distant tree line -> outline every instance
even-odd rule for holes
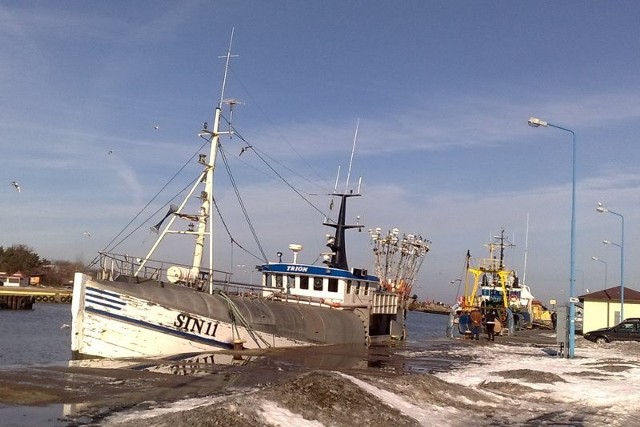
[[[75,271],[81,271],[83,266],[81,262],[60,261],[52,261],[42,258],[29,247],[22,244],[16,244],[9,247],[0,246],[0,271],[10,275],[19,272],[32,276],[38,275],[42,275],[41,283],[50,286],[59,286],[69,284],[73,279]]]

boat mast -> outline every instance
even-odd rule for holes
[[[327,245],[332,251],[330,260],[326,261],[329,267],[348,270],[348,265],[346,253],[346,247],[345,230],[353,228],[363,229],[363,225],[346,225],[346,201],[348,197],[360,196],[358,184],[358,193],[348,192],[349,181],[356,144],[359,125],[359,118],[358,120],[354,137],[344,193],[334,193],[333,195],[341,198],[337,223],[331,223],[325,220],[323,225],[335,228],[335,234],[333,238],[329,239]],[[337,178],[335,187],[337,188],[338,178]]]
[[[213,204],[213,190],[214,172],[219,142],[219,137],[221,133],[231,133],[231,129],[227,132],[220,132],[220,120],[229,67],[234,30],[232,29],[230,40],[227,52],[225,56],[225,66],[221,91],[220,99],[214,113],[213,129],[210,131],[204,128],[200,135],[208,135],[210,139],[210,151],[209,162],[206,166],[205,183],[205,189],[200,197],[202,201],[198,218],[198,229],[196,237],[194,254],[192,266],[192,273],[197,277],[201,269],[205,240],[206,236],[209,235],[209,267],[210,271],[208,279],[209,292],[213,293],[213,281],[214,259],[213,255],[214,249],[213,222],[211,214],[211,207]]]
[[[201,269],[206,237],[209,236],[209,267],[208,284],[209,292],[213,292],[213,227],[211,213],[211,208],[213,204],[213,189],[214,171],[220,134],[232,133],[230,131],[220,132],[220,119],[230,61],[232,44],[234,30],[232,29],[231,36],[227,53],[222,58],[226,59],[220,99],[214,111],[213,129],[208,129],[206,122],[199,136],[210,139],[210,154],[208,160],[204,154],[200,156],[199,161],[205,168],[196,182],[177,210],[171,212],[173,216],[149,252],[139,265],[135,275],[140,273],[166,234],[195,234],[195,246],[192,264],[190,270],[179,267],[175,270],[176,280],[192,282],[198,278]],[[204,183],[204,189],[198,197],[202,201],[197,215],[190,215],[182,212],[189,198],[194,194],[195,190],[202,183]],[[182,218],[197,221],[197,231],[170,231],[171,227],[176,218]]]

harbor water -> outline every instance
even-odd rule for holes
[[[38,372],[43,368],[69,367],[71,355],[70,345],[71,337],[71,313],[69,304],[51,303],[36,303],[33,310],[0,310],[0,374],[10,372]],[[380,360],[368,363],[376,369],[409,369],[404,363],[399,365],[392,356],[395,352],[416,354],[426,342],[444,340],[447,320],[447,316],[415,312],[409,312],[407,316],[408,340],[399,348],[379,348],[373,352],[371,358]],[[34,405],[29,402],[16,402],[10,404],[0,403],[0,417],[3,421],[0,425],[14,427],[35,425],[53,427],[62,427],[84,425],[96,425],[96,421],[90,417],[70,418],[66,415],[69,411],[69,405],[56,404]],[[344,355],[337,356],[331,353],[320,358],[323,365],[332,367],[341,365]],[[287,364],[316,364],[303,355],[299,361],[295,357],[287,360]],[[270,382],[268,369],[264,371],[253,371],[245,376],[255,376],[256,372],[264,372],[265,377],[264,382]],[[424,370],[418,356],[413,367],[418,371]],[[438,360],[427,361],[437,368],[439,364]],[[51,384],[52,388],[66,388],[65,386]],[[99,378],[93,380],[97,386],[103,380]],[[319,352],[315,351],[312,359],[316,359]],[[213,387],[211,393],[221,392]],[[184,373],[175,371],[170,373],[181,375]],[[105,378],[111,375],[105,370]]]
[[[0,310],[0,368],[16,366],[60,364],[66,364],[71,356],[70,343],[70,331],[71,317],[70,304],[60,303],[35,303],[33,310]]]
[[[0,310],[0,368],[7,368],[32,365],[67,365],[71,355],[70,345],[71,321],[70,304],[48,303],[36,303],[33,310]],[[409,312],[407,316],[407,326],[409,333],[407,344],[413,347],[420,347],[425,341],[445,337],[447,316],[425,313]]]

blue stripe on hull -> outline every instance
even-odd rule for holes
[[[120,310],[126,305],[126,301],[122,301],[119,294],[91,287],[86,287],[86,301],[94,305]]]

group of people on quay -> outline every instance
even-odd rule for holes
[[[488,341],[495,341],[495,336],[507,333],[511,335],[515,332],[515,327],[514,314],[510,308],[500,308],[475,306],[469,310],[456,309],[452,309],[449,317],[449,321],[447,329],[447,335],[450,339],[454,337],[454,326],[457,322],[459,333],[468,339],[479,340],[483,328],[486,333]]]

